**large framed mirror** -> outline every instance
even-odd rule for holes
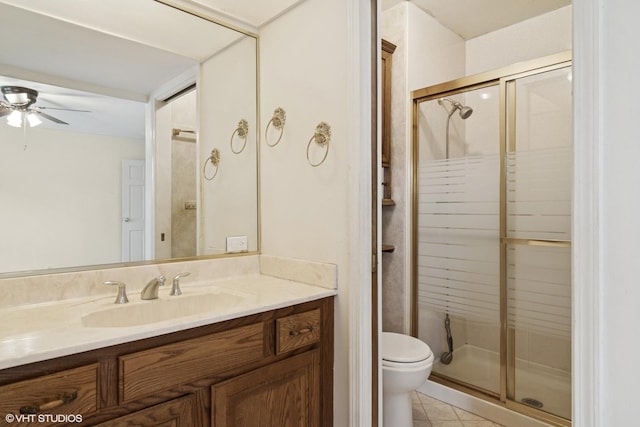
[[[1,0],[0,9],[4,24],[0,27],[0,201],[0,277],[24,275],[200,257],[259,252],[258,115],[258,39],[255,34],[232,27],[201,12],[184,9],[169,1],[145,0],[82,0]]]

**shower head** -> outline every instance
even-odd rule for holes
[[[465,106],[461,106],[459,109],[459,114],[462,119],[466,119],[471,116],[472,112],[473,114],[473,110],[471,107]]]
[[[437,102],[441,105],[446,100],[452,104],[453,108],[449,113],[450,117],[456,110],[459,110],[459,114],[462,119],[466,119],[472,115],[473,111],[472,107],[464,106],[456,101],[449,98],[440,98]]]

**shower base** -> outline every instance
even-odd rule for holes
[[[516,401],[520,402],[524,399],[535,399],[543,404],[542,410],[564,418],[571,419],[571,376],[569,372],[553,368],[521,359],[516,359],[516,371],[515,375],[516,389]],[[444,365],[436,358],[433,368],[433,372],[499,394],[500,386],[500,365],[498,353],[470,345],[464,345],[453,352],[453,361],[448,365]]]

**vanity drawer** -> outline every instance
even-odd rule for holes
[[[184,384],[221,373],[263,359],[265,350],[264,342],[265,330],[263,322],[163,346],[119,357],[120,402],[131,401]]]
[[[277,319],[276,320],[276,353],[278,354],[286,352],[318,342],[320,339],[320,309],[314,310]]]
[[[65,420],[59,417],[60,422],[54,422],[57,414],[69,416],[80,416],[84,418],[97,411],[97,380],[98,364],[93,364],[87,366],[63,371],[53,374],[11,384],[0,387],[0,415],[0,425],[28,425],[49,426],[66,424]],[[16,416],[15,423],[7,423],[6,413]],[[26,414],[21,419],[29,422],[18,422],[21,413]],[[51,419],[49,423],[47,418],[40,419],[46,415]]]

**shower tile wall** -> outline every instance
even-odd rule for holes
[[[381,30],[383,38],[397,46],[393,56],[391,108],[391,166],[392,180],[391,193],[396,205],[382,209],[382,240],[395,246],[394,253],[385,253],[382,258],[382,327],[384,331],[408,332],[409,304],[409,296],[408,255],[405,249],[408,242],[407,227],[408,204],[407,183],[409,178],[407,168],[410,158],[410,130],[411,114],[409,106],[409,94],[411,90],[464,75],[464,40],[440,24],[432,17],[410,2],[403,2],[391,8],[383,11],[381,18]]]
[[[394,252],[382,254],[382,330],[405,333],[405,318],[408,317],[407,306],[406,266],[407,258],[405,248],[406,243],[405,220],[407,206],[406,195],[406,158],[407,120],[405,103],[406,99],[402,94],[407,93],[406,72],[406,31],[403,23],[406,18],[406,7],[395,7],[382,15],[383,38],[397,46],[392,58],[391,133],[391,194],[396,206],[382,207],[382,242],[396,246]]]
[[[172,147],[172,169],[173,173],[172,186],[172,213],[171,217],[172,247],[171,257],[190,257],[196,255],[197,243],[196,238],[197,234],[196,225],[196,209],[186,209],[185,202],[196,202],[196,166],[195,162],[196,154],[196,144],[192,142],[173,140]]]
[[[196,209],[187,209],[186,203],[196,203],[197,199],[196,184],[197,171],[196,158],[196,141],[178,138],[173,138],[171,146],[171,258],[197,256],[197,226]],[[196,91],[192,91],[171,102],[171,118],[173,128],[196,130],[196,122],[197,104]]]

